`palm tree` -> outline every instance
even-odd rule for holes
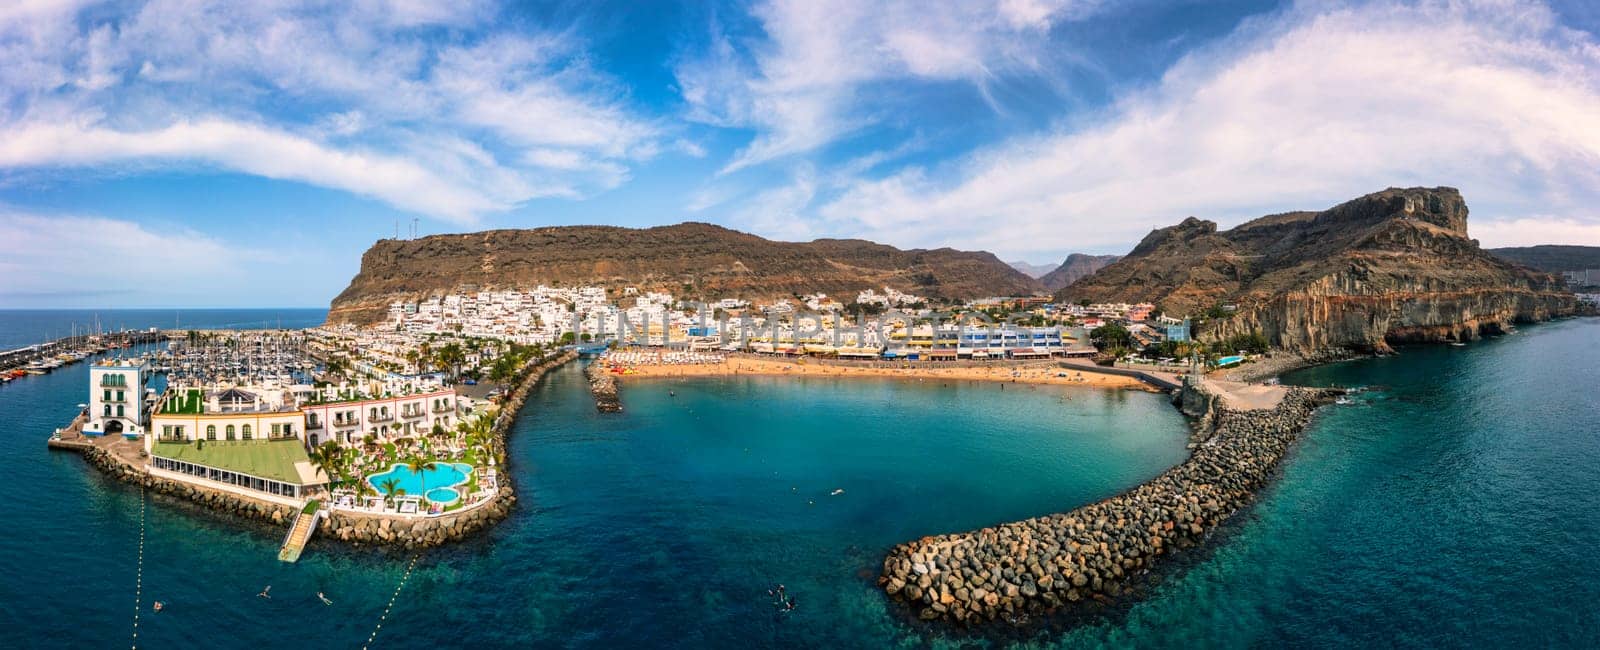
[[[398,489],[399,483],[398,479],[393,478],[389,478],[382,481],[380,486],[384,495],[384,501],[386,505],[390,503],[391,499],[404,493],[403,490]]]
[[[426,499],[425,471],[439,466],[436,462],[420,456],[414,456],[403,464],[417,476],[419,483],[419,491]]]
[[[320,447],[314,447],[307,454],[310,461],[317,470],[328,477],[330,481],[333,479],[333,459]]]

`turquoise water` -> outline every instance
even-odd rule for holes
[[[415,496],[427,489],[450,487],[466,482],[472,470],[472,466],[461,463],[448,463],[438,462],[419,473],[415,472],[408,466],[396,464],[389,471],[371,475],[367,479],[369,484],[381,494],[389,494],[383,485],[390,479],[397,480],[396,491]]]
[[[428,500],[436,503],[449,504],[456,502],[461,497],[457,491],[447,488],[429,489],[425,496]]]
[[[508,469],[524,498],[510,518],[480,540],[423,555],[396,598],[410,554],[341,548],[317,538],[297,565],[274,559],[285,527],[254,526],[151,498],[144,510],[142,647],[277,647],[288,637],[308,648],[361,648],[392,597],[393,607],[372,647],[665,647],[672,648],[1001,646],[999,639],[955,637],[909,625],[878,594],[871,582],[886,546],[914,536],[970,528],[1102,498],[1158,472],[1184,456],[1182,423],[1157,395],[1052,388],[806,379],[630,384],[620,416],[596,415],[579,371],[564,369],[534,391],[512,436]],[[1255,508],[1228,527],[1221,544],[1160,584],[1147,600],[1116,618],[1024,641],[1038,647],[1301,647],[1305,646],[1594,647],[1600,642],[1600,569],[1591,560],[1599,545],[1600,422],[1600,320],[1559,322],[1472,346],[1408,349],[1399,357],[1341,364],[1293,374],[1291,382],[1367,386],[1351,403],[1321,413]],[[142,503],[137,489],[105,480],[72,454],[46,452],[42,439],[80,403],[86,365],[0,387],[0,447],[30,498],[8,501],[0,557],[12,559],[0,582],[0,647],[112,647],[130,642]],[[800,608],[780,618],[763,592],[771,582],[785,582]],[[150,597],[168,604],[161,614],[148,613]],[[254,595],[273,584],[270,602]]]

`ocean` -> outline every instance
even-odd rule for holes
[[[0,386],[0,447],[12,464],[0,556],[13,559],[0,581],[0,647],[102,647],[132,643],[135,583],[169,608],[139,618],[138,644],[153,647],[299,646],[317,648],[373,648],[502,647],[1257,647],[1311,646],[1592,647],[1600,642],[1600,570],[1589,561],[1600,540],[1594,505],[1600,486],[1600,404],[1591,393],[1600,376],[1600,319],[1527,326],[1520,333],[1464,347],[1432,347],[1290,373],[1288,383],[1360,387],[1349,403],[1324,408],[1257,504],[1228,524],[1211,550],[1190,555],[1140,603],[1107,619],[1023,638],[954,633],[913,623],[872,584],[884,552],[898,541],[1058,511],[1115,494],[1183,459],[1186,425],[1162,396],[1136,391],[834,378],[747,378],[633,381],[624,387],[624,414],[596,414],[577,366],[560,369],[534,391],[510,437],[511,468],[522,500],[511,517],[477,540],[422,553],[408,574],[409,554],[314,541],[297,565],[276,562],[283,530],[214,516],[103,478],[74,454],[47,451],[43,440],[83,399],[86,365]],[[785,583],[799,609],[780,615],[765,594],[774,583]],[[269,583],[273,599],[255,597]]]
[[[154,327],[165,329],[195,328],[202,329],[228,329],[305,328],[318,326],[324,322],[328,310],[324,308],[283,308],[279,309],[119,309],[97,310],[0,310],[0,351],[11,350],[68,336],[74,333],[93,332],[97,323],[100,331],[139,330]]]

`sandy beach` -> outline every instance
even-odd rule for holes
[[[991,365],[967,366],[917,365],[915,361],[905,367],[895,367],[824,363],[803,359],[794,360],[756,357],[730,357],[718,363],[668,364],[622,364],[628,370],[623,378],[659,378],[748,375],[786,375],[840,377],[886,377],[910,379],[933,379],[1069,385],[1105,388],[1154,389],[1132,378],[1086,372],[1058,366],[1048,362],[1033,362],[1026,364],[995,362]]]

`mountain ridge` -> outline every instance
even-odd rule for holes
[[[1292,212],[1265,216],[1221,232],[1215,223],[1190,217],[1175,225],[1151,231],[1127,256],[1056,293],[1056,299],[1154,303],[1171,316],[1195,316],[1227,303],[1237,306],[1233,314],[1207,322],[1200,333],[1215,340],[1249,332],[1262,334],[1275,347],[1305,352],[1336,348],[1383,352],[1396,342],[1465,340],[1508,329],[1513,322],[1541,320],[1578,311],[1576,299],[1556,278],[1489,255],[1467,233],[1467,205],[1457,189],[1439,188],[1390,188],[1317,212]]]
[[[890,288],[933,299],[965,300],[977,297],[1045,293],[1043,286],[987,252],[951,249],[902,249],[861,239],[820,239],[807,242],[781,242],[707,223],[688,222],[640,229],[611,226],[561,226],[437,235],[408,240],[380,239],[363,254],[360,271],[330,305],[329,322],[368,324],[381,320],[390,302],[471,289],[592,285],[669,291],[682,298],[740,298],[762,300],[820,291],[848,303],[862,290]]]

